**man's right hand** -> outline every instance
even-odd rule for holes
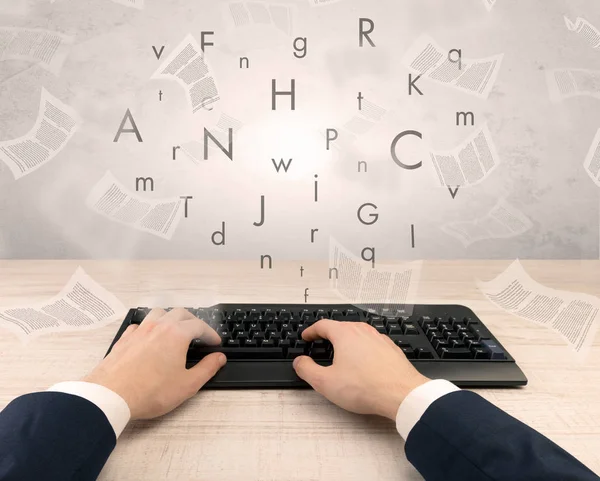
[[[302,333],[303,340],[328,339],[334,346],[334,356],[332,365],[327,367],[316,364],[310,357],[300,356],[294,360],[294,367],[298,376],[307,382],[318,392],[337,405],[349,411],[361,414],[376,414],[395,420],[398,408],[409,392],[430,380],[415,369],[399,347],[394,344],[392,340],[366,323],[350,322],[339,322],[331,320],[320,320]]]

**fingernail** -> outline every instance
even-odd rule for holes
[[[298,357],[296,357],[293,361],[293,366],[295,369],[300,361],[300,358]]]
[[[226,364],[227,360],[226,356],[222,353],[221,353],[218,360],[220,365],[223,366]]]

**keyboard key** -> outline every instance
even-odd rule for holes
[[[473,334],[479,341],[492,339],[491,338],[491,333],[484,327],[480,324],[470,324],[469,328]]]
[[[433,352],[423,348],[418,348],[414,350],[417,357],[417,359],[431,359],[435,358]]]
[[[351,321],[359,321],[360,319],[360,315],[358,311],[359,310],[353,309],[347,309],[345,315],[346,320]]]
[[[238,340],[242,340],[249,339],[249,333],[245,331],[237,331],[236,335],[235,333],[235,338]]]
[[[387,333],[390,335],[398,334],[402,334],[402,329],[399,323],[389,323],[388,321],[387,328]]]
[[[454,330],[452,326],[450,324],[446,323],[440,323],[438,326],[438,330],[444,334],[447,332],[454,332]]]
[[[469,349],[463,348],[442,348],[439,350],[439,354],[442,359],[473,359],[473,354]]]
[[[412,347],[403,347],[401,348],[408,360],[409,359],[415,359],[416,357],[415,352]]]
[[[220,347],[208,347],[200,350],[194,351],[190,357],[194,359],[202,357],[213,352],[222,352],[226,355],[228,359],[283,359],[283,350],[279,348],[245,347],[240,348]]]
[[[240,342],[239,340],[229,339],[227,342],[227,347],[238,347],[240,346]]]
[[[276,345],[274,340],[272,339],[267,340],[263,339],[260,344],[260,346],[265,348],[268,347],[275,347]]]
[[[406,336],[398,335],[390,335],[389,337],[397,346],[402,347],[409,347],[411,346],[410,342],[407,338]]]
[[[440,340],[444,340],[445,342],[445,339],[439,331],[432,331],[434,332],[430,332],[427,337],[432,344],[434,344],[435,341]]]
[[[469,332],[465,331],[460,333],[459,332],[459,337],[463,342],[467,342],[469,340],[475,340],[475,336]]]
[[[279,320],[284,321],[288,321],[292,319],[292,313],[287,309],[281,309],[278,316]]]
[[[443,340],[437,340],[432,343],[434,347],[439,354],[440,349],[445,348],[450,348],[450,344]]]
[[[252,335],[252,339],[254,339],[258,341],[262,341],[262,340],[266,339],[266,334],[263,332],[254,332]]]
[[[279,340],[278,345],[278,346],[283,348],[284,347],[291,347],[291,341],[287,339],[286,339]]]
[[[326,349],[322,347],[314,347],[312,348],[311,348],[309,353],[310,357],[316,360],[321,359],[321,360],[326,359],[330,359],[331,353],[331,352]]]
[[[289,359],[293,359],[300,356],[304,355],[305,353],[303,348],[288,348],[286,358]]]
[[[506,359],[503,349],[499,347],[495,341],[489,340],[482,340],[481,343],[484,349],[490,353],[490,359],[494,360],[495,359]]]
[[[253,339],[246,339],[243,345],[245,346],[243,347],[257,347],[258,345],[257,340]]]
[[[334,320],[338,320],[343,317],[344,317],[343,311],[340,309],[332,309],[331,312],[330,319]]]
[[[490,359],[490,352],[482,348],[473,348],[472,350],[475,359]]]
[[[263,312],[263,317],[262,315],[263,320],[268,322],[273,321],[276,317],[276,313],[274,309],[268,308]]]
[[[315,319],[318,320],[324,319],[328,319],[330,316],[329,312],[323,309],[318,309],[315,314]]]
[[[442,337],[442,335],[440,331],[438,331],[437,327],[433,326],[428,326],[425,332],[429,339],[431,333],[432,334],[439,334],[439,337]]]
[[[387,334],[385,326],[384,326],[380,324],[376,324],[378,325],[373,325],[373,326],[379,333],[383,334]]]
[[[298,340],[297,342],[296,340],[294,347],[298,348],[302,348],[303,349],[308,347],[308,343],[306,341],[302,340]]]
[[[409,323],[403,325],[404,333],[406,335],[417,335],[420,333],[419,332],[415,324]]]

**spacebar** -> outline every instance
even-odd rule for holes
[[[211,353],[218,352],[224,353],[229,360],[234,359],[283,359],[283,349],[274,347],[265,348],[223,347],[203,347],[188,350],[188,361],[199,360]]]

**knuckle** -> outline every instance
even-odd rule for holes
[[[142,325],[147,329],[152,330],[156,328],[159,324],[160,323],[156,321],[158,320],[147,319],[145,319],[142,321]]]

